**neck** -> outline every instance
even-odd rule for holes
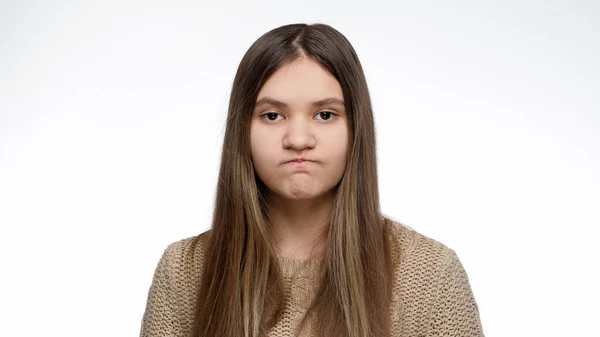
[[[275,248],[279,257],[284,257],[302,259],[321,260],[324,256],[333,200],[333,192],[317,198],[311,199],[296,200],[284,199],[269,192],[267,205],[269,212],[269,219],[271,223],[275,240]]]

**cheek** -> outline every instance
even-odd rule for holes
[[[327,141],[329,144],[329,152],[333,156],[330,158],[334,159],[336,166],[340,165],[343,167],[345,167],[347,156],[349,137],[348,131],[344,128],[339,130],[331,135]]]
[[[256,170],[259,174],[264,171],[268,167],[268,163],[273,161],[272,154],[268,151],[272,149],[272,146],[269,146],[270,141],[265,137],[264,133],[261,133],[259,127],[251,127],[250,139],[250,143],[252,160]]]

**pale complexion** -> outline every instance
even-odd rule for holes
[[[269,218],[274,228],[276,250],[279,257],[319,260],[323,258],[325,243],[324,238],[331,214],[333,189],[342,178],[346,165],[349,134],[347,114],[344,107],[342,90],[338,81],[318,63],[307,58],[301,58],[279,68],[264,84],[258,95],[251,122],[251,147],[253,164],[258,176],[268,188],[268,200]],[[298,163],[287,162],[300,157],[310,160]]]

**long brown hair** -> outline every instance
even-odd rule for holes
[[[270,76],[281,66],[301,57],[307,57],[319,63],[337,79],[341,86],[349,119],[350,138],[345,173],[337,186],[328,230],[325,258],[321,271],[321,284],[314,301],[307,311],[317,313],[316,332],[321,336],[377,337],[389,336],[392,263],[388,241],[388,220],[380,214],[376,159],[375,129],[369,93],[362,67],[352,46],[340,32],[325,24],[292,24],[279,27],[268,32],[255,41],[242,58],[233,83],[227,118],[212,227],[205,246],[204,267],[196,304],[192,337],[262,337],[276,322],[282,313],[284,302],[277,257],[275,253],[266,204],[265,187],[255,173],[250,152],[250,128],[251,114],[260,89]],[[303,323],[310,315],[304,315]]]

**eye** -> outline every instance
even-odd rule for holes
[[[260,116],[261,118],[265,119],[265,117],[270,121],[275,121],[277,120],[277,116],[282,116],[278,113],[274,112],[268,112]]]
[[[327,121],[332,119],[335,114],[333,112],[329,111],[322,111],[318,113],[317,112],[317,116],[321,116],[322,120],[323,120]]]

